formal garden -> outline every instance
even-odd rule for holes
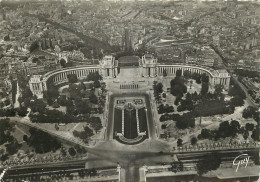
[[[234,81],[231,78],[230,89],[226,92],[221,85],[217,85],[213,88],[210,88],[209,81],[209,77],[205,74],[200,75],[196,73],[191,74],[189,71],[184,71],[183,77],[178,70],[175,78],[171,79],[170,84],[166,83],[166,78],[164,77],[154,82],[154,96],[157,103],[160,125],[160,137],[171,141],[177,141],[178,147],[184,144],[190,144],[194,145],[198,142],[219,141],[228,141],[232,140],[243,141],[257,141],[258,138],[256,129],[258,129],[257,120],[259,116],[257,110],[251,107],[245,102],[246,95]],[[199,84],[200,89],[196,88]],[[170,87],[166,88],[168,84]],[[242,109],[243,114],[240,113]],[[232,116],[233,118],[227,117]]]
[[[18,81],[21,93],[18,99],[20,107],[18,108],[10,108],[0,109],[0,117],[10,117],[13,119],[22,120],[33,123],[39,127],[49,131],[56,132],[62,135],[67,135],[66,133],[88,144],[92,137],[100,135],[99,133],[102,129],[103,110],[105,105],[106,87],[102,81],[102,77],[96,72],[87,75],[89,76],[84,80],[77,80],[76,75],[69,75],[68,78],[69,81],[66,93],[59,92],[59,88],[65,85],[56,86],[50,81],[48,84],[48,91],[44,93],[44,98],[40,99],[33,95],[29,88],[28,84],[29,78],[23,77],[19,78]],[[79,147],[70,149],[66,146],[62,146],[60,142],[47,133],[42,131],[33,129],[17,128],[18,126],[10,124],[4,118],[0,127],[0,142],[1,150],[0,155],[1,161],[5,161],[14,154],[23,152],[38,154],[44,154],[56,152],[65,154],[71,156],[81,153],[87,153]],[[14,136],[19,132],[17,139]],[[76,154],[72,152],[76,150]],[[11,132],[17,132],[14,134]]]

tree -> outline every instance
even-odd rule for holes
[[[74,148],[72,146],[71,149],[70,147],[68,151],[71,156],[75,156],[76,154],[76,152]]]
[[[25,98],[31,98],[33,95],[29,87],[27,87],[23,90],[22,95],[22,96],[25,100]]]
[[[218,135],[219,137],[223,137],[223,138],[232,136],[233,133],[229,131],[232,131],[232,127],[230,125],[228,121],[223,121],[225,122],[220,123],[218,131]]]
[[[234,120],[232,120],[230,124],[231,128],[231,132],[233,137],[235,137],[238,132],[240,131],[240,127],[241,127],[238,121]]]
[[[197,170],[200,177],[203,174],[208,172],[209,171],[218,169],[221,163],[221,156],[220,154],[216,152],[211,152],[213,153],[207,154],[200,160],[199,161],[197,164]]]
[[[174,103],[176,106],[179,105],[179,104],[181,100],[181,96],[177,96],[174,102]]]
[[[191,140],[191,144],[194,145],[197,143],[197,138],[196,137],[192,137]]]
[[[25,117],[26,116],[28,112],[26,107],[20,107],[17,112],[18,115],[22,117]]]
[[[38,43],[38,41],[34,41],[30,46],[29,51],[30,49],[30,53],[31,53],[35,50],[39,48]]]
[[[193,128],[195,127],[195,121],[194,116],[190,113],[186,113],[181,116],[182,117],[176,118],[176,127],[180,129],[185,129],[190,127]]]
[[[7,151],[9,155],[12,155],[18,152],[18,150],[23,146],[20,144],[15,140],[14,142],[6,144],[5,147],[6,147],[6,151]]]
[[[178,139],[177,142],[177,146],[179,147],[183,146],[182,145],[183,140],[182,139]]]
[[[247,140],[249,135],[249,134],[248,130],[245,130],[243,136],[244,139]]]
[[[75,74],[68,74],[67,76],[69,84],[70,83],[77,83],[78,81],[77,75]]]
[[[245,125],[246,130],[251,131],[255,130],[254,129],[254,124],[250,123],[246,123],[246,127]]]
[[[87,81],[91,81],[102,80],[102,76],[100,75],[98,71],[94,72],[90,72],[87,77]]]
[[[168,169],[171,171],[176,172],[174,173],[178,172],[183,171],[183,163],[180,161],[176,161],[178,162],[173,162],[171,163],[171,167]]]
[[[34,101],[30,103],[30,107],[33,112],[44,112],[46,107],[46,105],[43,101],[42,99],[38,99],[34,100]]]
[[[12,142],[14,139],[12,135],[11,136],[11,132],[15,129],[13,129],[13,125],[9,122],[9,119],[0,119],[0,145],[1,145],[7,142]]]
[[[168,125],[165,124],[161,125],[162,130],[163,129],[166,129],[166,126]]]
[[[87,152],[85,148],[81,147],[78,145],[77,146],[76,144],[75,149],[77,152],[77,153],[81,154],[85,154]]]
[[[27,135],[23,135],[23,141],[27,142],[28,140],[28,136]]]
[[[67,67],[66,66],[66,61],[63,59],[60,60],[60,64],[62,67],[63,68]]]
[[[257,129],[254,129],[252,132],[251,138],[255,141],[258,141],[259,139],[259,135]],[[258,128],[260,127],[255,127]]]
[[[55,101],[52,105],[53,108],[59,108],[61,106],[58,104],[59,103]]]
[[[244,99],[238,96],[233,97],[231,100],[230,99],[232,105],[235,107],[239,106],[243,106],[244,104]]]
[[[183,76],[187,79],[191,77],[191,72],[189,70],[185,70],[183,73]]]
[[[101,129],[102,129],[102,123],[100,117],[91,117],[89,120],[89,122],[92,128],[97,131]]]
[[[9,34],[5,36],[4,37],[4,41],[10,41],[10,37]]]
[[[9,156],[8,154],[3,154],[2,156],[1,154],[0,161],[4,162],[4,161],[8,160]]]
[[[166,93],[163,93],[162,96],[164,98],[166,98]]]
[[[202,82],[201,94],[204,95],[206,95],[208,93],[209,87],[209,83],[207,82]]]
[[[207,83],[209,82],[209,76],[207,76],[204,72],[201,77],[201,81]]]
[[[165,68],[163,71],[163,77],[166,77],[167,76],[167,72]]]
[[[157,83],[156,87],[156,91],[159,93],[162,93],[163,91],[163,84],[161,83]]]
[[[101,84],[100,86],[100,81],[96,80],[95,79],[93,86],[96,88],[100,88]]]
[[[176,77],[181,77],[182,75],[182,70],[180,69],[176,71]]]
[[[87,126],[85,126],[84,129],[85,130],[80,132],[75,130],[74,129],[73,134],[75,137],[79,137],[81,139],[85,142],[87,142],[87,141],[90,137],[94,135],[92,130]]]
[[[246,108],[245,108],[243,112],[243,117],[246,118],[253,118],[257,121],[259,121],[259,114],[258,109],[251,106],[250,106]]]
[[[222,94],[223,86],[219,84],[217,84],[216,86],[215,84],[215,89],[214,93],[218,96],[220,96]]]
[[[202,139],[210,139],[212,137],[211,132],[209,129],[203,128],[201,131],[201,135],[200,135]]]
[[[28,139],[28,145],[33,147],[35,148],[35,152],[38,153],[42,154],[45,153],[52,151],[54,152],[58,149],[61,148],[61,144],[58,140],[47,133],[40,130],[34,129],[35,128],[30,128],[29,131],[31,135]]]
[[[81,91],[80,88],[82,86],[78,85],[77,85],[73,83],[71,84],[69,84],[68,93],[69,91],[69,96],[72,100],[81,99],[82,99],[83,96]]]
[[[96,95],[95,94],[91,94],[89,98],[90,102],[93,104],[97,104],[98,103],[98,99]]]
[[[91,109],[90,110],[89,102],[86,100],[76,100],[75,102],[76,110],[81,114],[89,114]]]
[[[187,88],[184,83],[184,80],[179,77],[175,77],[172,81],[171,79],[171,93],[172,95],[182,97],[184,93],[188,92],[187,91]]]

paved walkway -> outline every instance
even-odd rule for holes
[[[119,75],[117,76],[116,80],[121,82],[124,81],[128,81],[126,82],[132,81],[136,81],[141,78],[139,75],[138,71],[139,71],[137,67],[132,67],[134,68],[121,68],[120,71]]]

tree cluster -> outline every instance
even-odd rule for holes
[[[201,95],[206,95],[208,93],[209,87],[209,78],[204,72],[201,76],[202,87],[201,88]]]
[[[41,154],[46,153],[51,151],[55,152],[56,150],[61,148],[61,143],[55,138],[49,134],[40,130],[32,128],[31,127],[29,131],[31,135],[28,139],[27,142],[29,146],[34,147],[36,153],[40,153]]]
[[[93,129],[97,131],[101,129],[102,129],[102,123],[100,117],[91,117],[91,119],[90,117],[88,121],[87,121]]]
[[[77,83],[78,81],[77,75],[75,74],[68,74],[67,77],[69,83]]]
[[[47,83],[47,90],[48,91],[44,92],[43,98],[44,96],[44,99],[46,99],[48,104],[51,105],[55,102],[53,101],[56,101],[59,95],[58,88],[59,87],[55,86],[52,80],[53,79],[49,79]]]
[[[236,69],[235,68],[234,73],[242,77],[254,78],[258,78],[259,80],[259,73],[257,71],[253,71],[240,69]]]
[[[90,72],[88,75],[86,80],[89,81],[95,81],[93,82],[97,81],[102,80],[102,76],[100,75],[98,71],[94,71],[96,72]]]
[[[186,70],[183,72],[183,76],[187,79],[194,79],[195,80],[197,84],[201,84],[202,75],[198,73],[192,73],[188,70]]]
[[[63,112],[53,109],[55,110],[48,110],[46,109],[45,111],[38,113],[30,113],[29,118],[30,116],[30,120],[34,123],[72,123],[81,122],[79,119],[74,116],[70,114],[64,114]]]
[[[194,109],[193,98],[192,99],[193,94],[187,93],[186,95],[186,99],[184,100],[181,99],[180,102],[182,104],[177,107],[177,111],[179,112],[183,111],[188,110],[190,111]]]
[[[30,53],[31,53],[39,48],[38,41],[34,41],[34,43],[33,41],[29,48]]]
[[[95,134],[93,132],[88,126],[85,126],[84,129],[84,131],[80,131],[74,130],[73,133],[74,136],[79,138],[83,140],[84,142],[88,142],[88,139]]]
[[[73,100],[80,99],[88,97],[89,93],[90,92],[86,91],[86,85],[85,87],[84,83],[80,83],[82,84],[69,84],[68,90],[69,98],[71,98]]]
[[[158,111],[159,115],[160,114],[174,112],[174,107],[173,106],[169,106],[168,104],[165,105],[161,104],[160,106],[159,104]]]
[[[178,162],[172,162],[171,164],[171,168],[170,166],[169,171],[176,172],[174,173],[179,172],[183,171],[183,167],[184,169],[183,164],[181,161],[176,161]]]
[[[241,127],[238,121],[234,120],[230,121],[232,122],[225,121],[221,123],[220,124],[218,129],[216,130],[202,129],[201,134],[198,135],[199,140],[200,139],[204,139],[217,140],[221,138],[232,137],[236,137],[238,133],[239,134],[242,134],[245,140],[247,139],[249,135],[249,131],[253,131],[255,127],[253,126],[255,125],[247,123],[246,126],[247,127]],[[255,133],[250,136],[254,139],[255,139]]]
[[[244,104],[244,100],[246,97],[245,93],[244,92],[240,87],[238,84],[234,83],[234,84],[230,89],[228,94],[233,97],[230,101],[230,105],[233,107],[243,106]]]
[[[209,172],[209,171],[218,169],[221,163],[221,154],[216,152],[212,152],[214,153],[207,154],[201,157],[198,163],[197,164],[197,169],[198,173],[200,176],[205,173]]]
[[[258,123],[259,119],[259,115],[260,115],[257,108],[255,108],[251,106],[250,106],[246,108],[245,108],[243,112],[243,117],[247,119],[248,118],[254,118],[256,122],[257,121]]]
[[[0,117],[14,117],[16,114],[16,110],[13,108],[8,108],[6,109],[0,109]]]
[[[211,116],[219,114],[230,114],[234,112],[234,108],[232,107],[228,107],[224,101],[216,100],[203,100],[202,102],[196,105],[194,111],[192,111],[194,116],[197,117],[201,116],[208,117],[206,116]]]
[[[12,135],[11,136],[11,132],[15,129],[13,129],[13,125],[9,122],[9,119],[0,119],[0,145],[1,145],[7,142],[12,142],[14,139]]]
[[[154,94],[155,100],[159,101],[160,97],[160,95],[163,91],[163,84],[161,83],[157,83],[155,80],[153,83]]]
[[[17,153],[18,151],[22,146],[22,144],[20,144],[16,141],[18,140],[14,140],[14,141],[5,145],[7,153],[10,155],[13,155]]]
[[[30,107],[32,112],[37,112],[41,113],[45,111],[47,105],[46,104],[42,99],[37,99],[30,102]]]
[[[184,83],[184,79],[183,79],[180,77],[175,77],[172,81],[171,79],[170,85],[171,83],[171,94],[175,96],[182,97],[183,97],[183,95],[187,92],[187,88]]]
[[[163,121],[171,120],[176,121],[176,127],[180,129],[184,129],[192,127],[192,128],[195,127],[195,122],[194,115],[193,117],[190,113],[186,113],[182,115],[182,116],[178,114],[165,114],[160,117],[160,122],[165,122]]]

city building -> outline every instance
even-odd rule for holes
[[[229,90],[230,77],[229,73],[225,70],[215,70],[211,68],[203,66],[198,65],[176,64],[159,64],[156,58],[149,54],[145,54],[140,60],[138,57],[123,57],[120,61],[116,60],[114,56],[105,56],[101,61],[100,59],[99,65],[84,66],[76,67],[69,67],[71,68],[57,70],[46,73],[43,75],[32,76],[29,82],[31,91],[39,97],[42,97],[44,90],[47,90],[47,83],[48,79],[52,79],[54,84],[57,85],[63,83],[68,82],[67,75],[70,74],[76,74],[78,79],[82,79],[86,78],[89,73],[97,71],[102,75],[104,79],[109,79],[116,78],[120,71],[120,67],[129,66],[130,63],[134,65],[131,66],[139,70],[139,77],[148,77],[153,78],[157,76],[161,76],[165,73],[169,76],[175,76],[178,69],[182,71],[182,76],[185,69],[193,73],[203,74],[204,73],[208,75],[210,82],[210,86],[213,87],[217,84],[223,85],[224,89]],[[138,61],[138,66],[134,63]]]

